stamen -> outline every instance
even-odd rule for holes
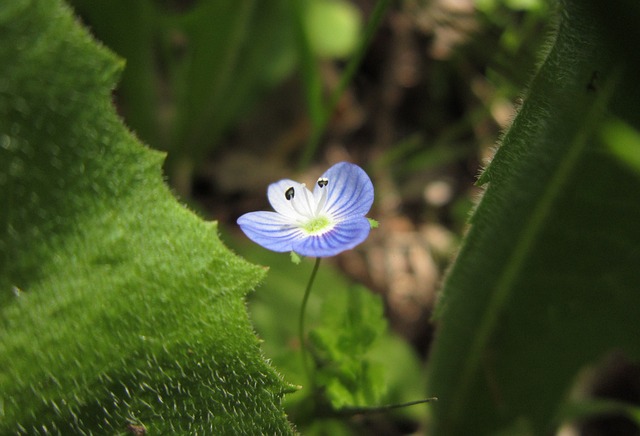
[[[300,184],[303,192],[303,196],[306,201],[307,208],[305,210],[304,204],[300,198],[297,200],[294,199],[295,193],[294,187],[291,187],[286,190],[285,195],[286,199],[291,201],[291,205],[294,211],[301,216],[307,218],[313,218],[313,214],[312,209],[309,203],[308,192],[307,194],[308,189],[306,189],[305,184]]]
[[[321,196],[316,207],[315,214],[317,216],[319,215],[327,201],[328,189],[324,189],[328,184],[328,179],[324,178],[320,178],[317,183],[320,188],[322,188],[321,191],[322,191]]]
[[[287,200],[291,200],[294,198],[295,194],[295,192],[294,187],[289,187],[285,192],[285,197]]]
[[[311,217],[314,216],[313,211],[312,202],[314,201],[310,200],[309,195],[310,193],[308,189],[303,189],[304,195],[307,205],[309,213],[308,215]],[[303,188],[305,185],[306,184],[302,184]]]

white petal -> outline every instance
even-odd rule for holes
[[[299,220],[304,217],[293,208],[292,200],[288,200],[285,194],[289,188],[294,188],[294,199],[301,194],[302,189],[306,189],[303,185],[295,181],[288,179],[282,179],[280,181],[270,184],[267,192],[268,200],[275,211],[295,221]]]

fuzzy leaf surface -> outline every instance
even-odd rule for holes
[[[237,258],[219,242],[215,223],[206,223],[178,203],[162,181],[161,166],[164,156],[141,145],[115,115],[110,95],[124,63],[94,42],[74,19],[70,10],[61,2],[17,0],[0,4],[0,189],[0,433],[53,434],[124,434],[142,426],[155,434],[287,434],[292,432],[280,404],[285,385],[264,359],[246,314],[244,297],[264,276],[264,270]]]
[[[602,139],[602,128],[617,118],[637,130],[640,126],[640,89],[637,78],[638,58],[629,42],[635,40],[640,10],[636,2],[624,1],[614,3],[562,1],[559,25],[552,46],[530,87],[524,103],[493,160],[479,180],[487,189],[471,220],[472,225],[462,249],[448,277],[439,306],[439,330],[431,357],[429,393],[441,399],[434,406],[435,435],[497,434],[545,434],[551,431],[580,369],[597,364],[610,353],[621,352],[631,359],[640,359],[640,273],[639,178]]]

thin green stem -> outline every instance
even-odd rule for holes
[[[311,289],[319,267],[321,258],[317,257],[308,282],[304,295],[299,315],[299,321],[298,325],[299,339],[301,350],[302,361],[307,381],[311,381],[311,377],[308,360],[307,349],[305,345],[305,318],[306,308]]]
[[[385,405],[381,406],[365,407],[348,407],[342,408],[337,411],[340,415],[352,416],[358,414],[362,414],[379,413],[386,412],[391,410],[413,406],[415,405],[428,403],[438,401],[438,397],[429,398],[413,401],[397,404]]]

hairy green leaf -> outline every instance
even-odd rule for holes
[[[533,81],[524,104],[492,162],[479,180],[488,187],[472,218],[472,225],[460,254],[447,280],[439,306],[439,332],[434,346],[430,370],[430,393],[441,398],[434,406],[435,434],[456,435],[522,432],[536,434],[547,434],[581,367],[595,363],[612,350],[621,350],[634,360],[640,358],[638,320],[640,316],[640,249],[640,209],[638,202],[640,179],[601,141],[601,126],[613,115],[638,130],[640,93],[637,77],[638,57],[629,41],[634,41],[640,9],[635,1],[614,3],[567,1],[562,4],[561,18],[549,52]],[[616,29],[614,17],[623,17]]]
[[[0,433],[55,434],[117,434],[143,427],[155,434],[276,434],[292,432],[279,403],[286,386],[265,361],[244,310],[244,295],[264,277],[264,270],[237,258],[218,241],[215,224],[206,223],[176,202],[163,182],[160,168],[164,156],[142,146],[123,126],[112,108],[109,96],[123,63],[94,42],[59,1],[17,0],[0,4],[0,194]]]

